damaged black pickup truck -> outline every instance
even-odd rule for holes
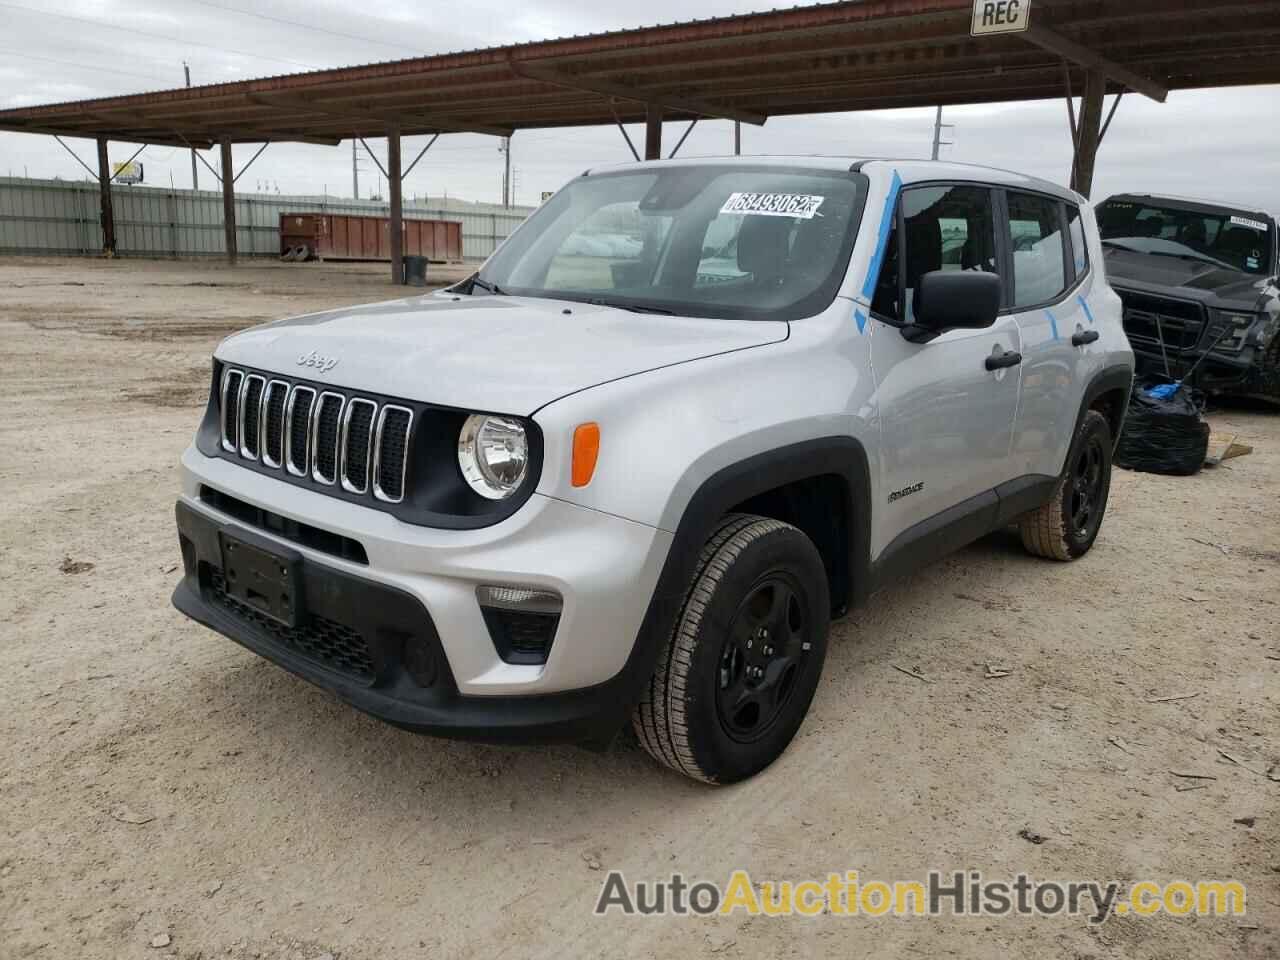
[[[1165,374],[1180,380],[1194,368],[1191,380],[1208,394],[1261,398],[1280,405],[1280,261],[1276,221],[1270,215],[1209,202],[1129,194],[1111,197],[1096,207],[1109,282],[1123,300],[1125,329],[1136,356],[1139,372]]]

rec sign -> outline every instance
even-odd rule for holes
[[[1028,29],[1031,0],[974,0],[971,32],[971,36],[1021,32]]]

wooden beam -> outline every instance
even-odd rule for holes
[[[116,249],[116,240],[111,190],[112,173],[109,166],[108,153],[108,141],[104,138],[98,138],[97,143],[98,175],[100,190],[101,223],[103,242],[103,256],[114,257]]]
[[[626,143],[634,159],[638,162],[640,158],[631,139],[618,115],[616,107],[611,99],[609,104],[614,120]]]
[[[1168,87],[1157,82],[1117,63],[1090,49],[1048,28],[1033,24],[1022,34],[1024,38],[1040,47],[1092,70],[1099,70],[1111,80],[1161,103],[1167,101]]]
[[[237,261],[237,238],[234,193],[234,174],[230,139],[223,139],[220,144],[221,158],[221,183],[223,195],[223,210],[225,245],[228,263],[234,266]]]
[[[0,130],[52,136],[61,136],[94,140],[104,136],[111,140],[148,145],[186,147],[188,143],[170,133],[160,135],[136,134],[131,131],[99,131],[74,127],[37,125],[28,124],[21,126],[5,121],[0,123]],[[200,149],[211,149],[212,143],[196,139],[193,144]]]
[[[392,284],[402,284],[404,279],[403,264],[402,170],[400,129],[392,124],[387,131],[387,176],[389,187],[389,240]]]
[[[673,159],[685,142],[698,122],[698,118],[694,118],[689,124],[669,155],[667,159]],[[735,127],[737,126],[735,121]]]
[[[661,106],[649,103],[646,107],[646,122],[645,161],[661,159],[661,147],[663,111]]]
[[[519,76],[570,89],[590,91],[601,95],[651,104],[669,110],[715,118],[731,119],[762,126],[766,119],[765,115],[681,95],[662,94],[655,96],[630,85],[596,78],[585,78],[548,66],[514,60],[510,62],[511,71]]]
[[[355,106],[337,107],[298,96],[281,94],[250,94],[246,96],[250,103],[321,116],[332,116],[396,126],[431,127],[443,132],[469,132],[500,136],[510,136],[512,129],[454,120],[443,120],[406,111],[402,114],[385,114],[375,111],[363,110]]]
[[[1072,187],[1087,199],[1091,193],[1103,119],[1102,115],[1106,88],[1107,76],[1100,68],[1094,68],[1087,73],[1086,84],[1079,117],[1079,136],[1074,165]]]

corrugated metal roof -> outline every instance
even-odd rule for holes
[[[660,106],[666,118],[721,117],[759,123],[771,116],[898,107],[1056,98],[1065,95],[1062,52],[1077,60],[1104,57],[1111,71],[1111,89],[1158,90],[1280,82],[1280,0],[1033,0],[1032,34],[970,38],[971,0],[855,0],[698,20],[225,83],[1,111],[0,129],[203,146],[219,141],[297,140],[333,143],[354,136],[380,136],[394,125],[405,135],[457,131],[503,134],[517,129],[630,122],[644,119],[646,103]],[[1083,87],[1079,65],[1071,67],[1076,93]]]

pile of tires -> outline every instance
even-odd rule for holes
[[[305,244],[301,244],[289,248],[280,254],[280,258],[281,262],[304,262],[310,259],[312,254],[309,245]]]

